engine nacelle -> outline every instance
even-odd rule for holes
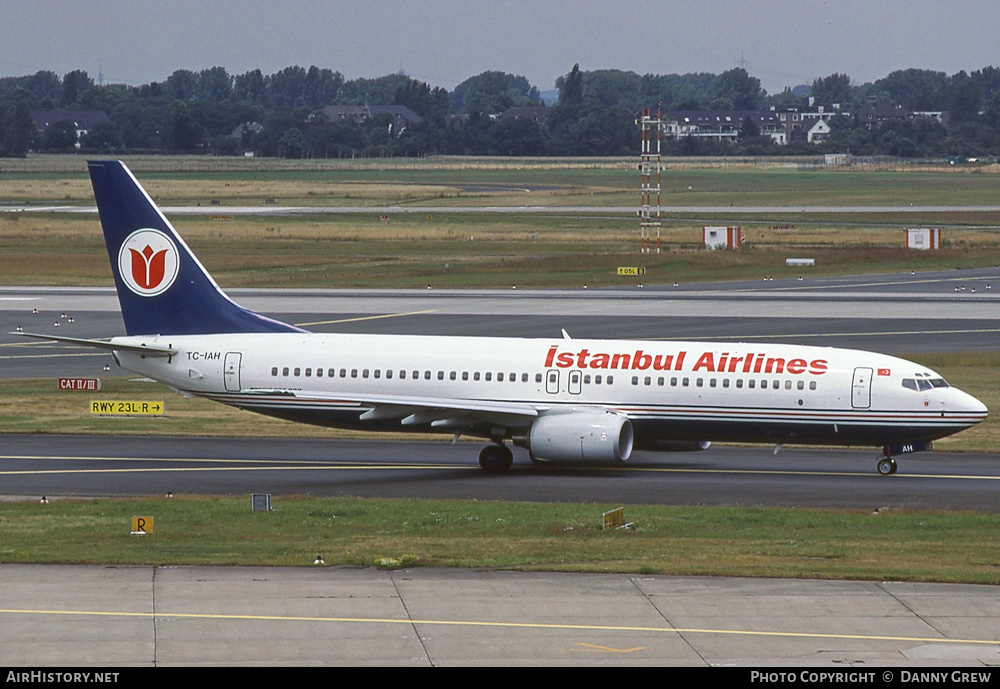
[[[632,425],[627,417],[610,411],[584,410],[575,412],[550,414],[539,418],[532,424],[528,437],[528,446],[532,456],[540,460],[557,461],[626,461],[631,455],[634,439]]]

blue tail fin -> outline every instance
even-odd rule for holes
[[[261,316],[237,305],[224,294],[124,164],[119,161],[90,161],[88,165],[114,277],[126,331],[130,335],[169,335],[280,332],[305,332],[297,327]]]

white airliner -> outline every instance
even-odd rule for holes
[[[127,334],[107,341],[32,335],[110,350],[120,367],[154,378],[184,395],[203,397],[264,414],[317,425],[379,431],[445,432],[490,440],[478,456],[481,467],[490,472],[508,470],[514,457],[505,440],[527,449],[533,462],[626,462],[634,449],[665,450],[684,444],[705,449],[713,441],[784,443],[882,446],[876,469],[883,475],[897,471],[893,455],[927,448],[930,442],[982,422],[988,411],[980,401],[946,383],[936,372],[901,358],[854,350],[785,345],[614,340],[536,339],[312,333],[240,308],[223,293],[123,163],[94,160],[89,167]]]

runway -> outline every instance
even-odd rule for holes
[[[627,463],[609,466],[535,466],[520,449],[515,451],[515,466],[506,475],[486,475],[479,469],[476,456],[483,442],[352,440],[71,436],[65,435],[0,435],[0,495],[37,498],[44,496],[159,496],[168,494],[246,495],[256,493],[295,495],[559,502],[594,502],[611,507],[640,504],[869,509],[923,509],[1000,511],[1000,459],[995,455],[929,452],[900,456],[898,474],[885,478],[873,470],[877,451],[869,448],[830,450],[789,447],[774,455],[769,447],[715,447],[700,452],[636,453]]]
[[[537,337],[562,337],[562,329],[577,338],[603,338],[778,342],[851,348],[894,354],[1000,350],[1000,268],[987,269],[859,276],[750,281],[605,289],[497,290],[229,290],[230,296],[248,308],[320,332],[342,332]],[[20,327],[27,331],[79,337],[108,337],[125,334],[112,288],[66,288],[0,287],[0,378],[98,375],[111,357],[69,346],[31,341],[8,334]]]

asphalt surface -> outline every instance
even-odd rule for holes
[[[997,587],[887,582],[845,582],[651,576],[647,575],[522,573],[428,568],[392,571],[355,567],[274,568],[33,566],[0,564],[0,662],[7,678],[38,666],[72,666],[75,673],[113,668],[117,675],[103,680],[120,684],[147,679],[131,667],[232,665],[245,666],[651,666],[728,667],[725,678],[751,684],[753,670],[806,674],[805,683],[892,683],[915,675],[913,668],[930,665],[953,683],[990,682],[1000,663],[1000,598]]]
[[[0,495],[39,498],[43,496],[158,496],[168,494],[246,495],[251,494],[337,496],[561,502],[594,502],[615,507],[621,504],[780,506],[805,508],[898,509],[930,509],[1000,511],[1000,458],[996,455],[930,452],[898,456],[899,472],[891,477],[875,473],[876,451],[871,448],[836,450],[785,447],[776,456],[769,447],[714,447],[701,452],[637,453],[626,463],[615,466],[535,466],[523,451],[515,448],[515,466],[505,475],[487,475],[479,469],[476,458],[482,442],[433,442],[417,438],[401,441],[232,438],[166,438],[51,435],[0,435]]]

